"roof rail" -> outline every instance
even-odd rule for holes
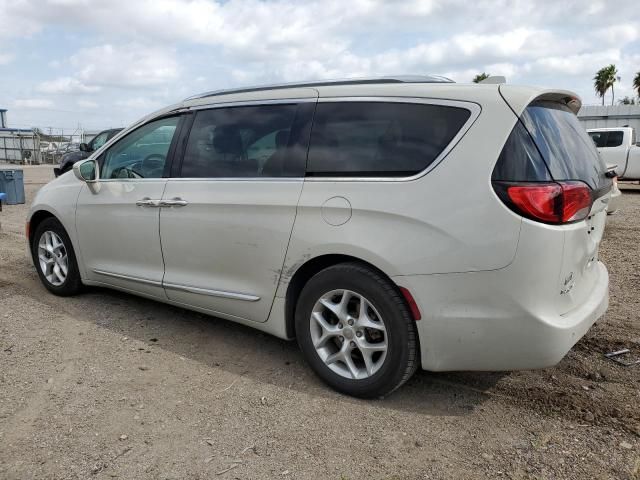
[[[331,86],[336,85],[382,84],[395,83],[454,83],[453,80],[443,76],[435,75],[401,75],[397,76],[371,77],[309,81],[285,83],[266,85],[242,87],[233,89],[224,89],[201,93],[186,98],[185,101],[215,96],[237,93],[255,92],[260,91],[301,87]]]

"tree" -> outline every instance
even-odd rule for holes
[[[479,83],[484,80],[490,77],[490,74],[484,72],[480,74],[478,74],[473,78],[472,82],[475,83]]]
[[[617,68],[612,63],[608,66],[604,67],[597,71],[594,80],[594,87],[598,96],[602,97],[602,103],[604,106],[604,96],[610,87],[612,91],[612,105],[613,105],[615,96],[614,93],[614,83],[621,78],[617,76]]]
[[[633,87],[636,91],[639,98],[640,98],[640,71],[636,73],[636,74],[633,81]]]
[[[625,97],[617,102],[621,105],[634,105],[636,104],[635,99],[631,97],[625,96]]]

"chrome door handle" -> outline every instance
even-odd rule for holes
[[[189,202],[178,197],[175,197],[175,198],[167,200],[163,200],[160,202],[162,207],[180,207],[187,206]]]
[[[137,206],[152,207],[160,207],[161,205],[161,201],[159,200],[155,200],[148,197],[145,197],[135,202]]]

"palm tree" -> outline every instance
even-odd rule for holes
[[[596,92],[597,96],[601,97],[602,101],[602,105],[604,106],[604,98],[607,88],[605,78],[604,67],[596,72],[596,74],[593,79],[594,81],[594,88]]]
[[[640,71],[636,73],[636,74],[633,81],[633,87],[636,91],[639,98],[640,98]]]
[[[634,98],[627,96],[626,96],[622,99],[618,100],[618,104],[621,105],[635,105],[636,103]]]
[[[475,83],[479,83],[484,80],[490,77],[490,74],[484,72],[480,74],[478,74],[473,78],[472,82]]]
[[[610,87],[612,90],[612,104],[613,106],[615,96],[613,87],[615,82],[621,78],[617,76],[617,69],[613,63],[608,66],[604,67],[597,71],[596,75],[594,78],[594,87],[597,93],[602,99],[602,103],[604,106],[604,97],[607,91]]]

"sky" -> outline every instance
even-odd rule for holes
[[[479,71],[506,76],[508,82],[569,89],[581,95],[584,104],[600,104],[594,92],[592,79],[596,70],[613,62],[621,77],[615,88],[616,99],[633,95],[632,78],[640,69],[640,21],[637,15],[637,0],[598,1],[538,0],[517,1],[495,0],[415,0],[399,1],[357,0],[225,0],[0,0],[0,108],[8,109],[8,126],[98,129],[125,126],[148,113],[201,91],[285,81],[405,74],[440,74],[459,82],[469,82]]]

